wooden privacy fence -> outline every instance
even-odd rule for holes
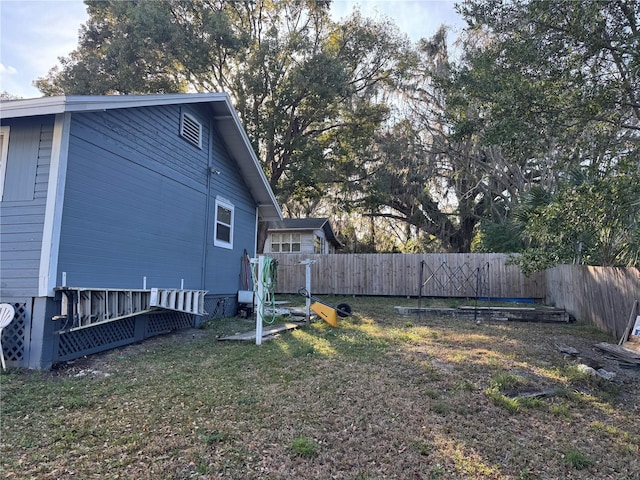
[[[422,296],[445,297],[476,297],[475,273],[481,270],[486,273],[486,286],[480,293],[481,297],[502,298],[522,298],[545,299],[546,292],[544,272],[525,277],[517,266],[508,264],[509,255],[503,254],[339,254],[331,255],[289,254],[268,254],[279,263],[276,293],[285,294],[295,293],[305,285],[305,267],[301,262],[307,259],[315,262],[311,267],[311,294],[367,295],[380,296],[416,296],[420,295],[421,269],[423,283]]]
[[[576,318],[590,323],[600,329],[609,333],[618,339],[622,336],[628,322],[630,313],[635,301],[640,299],[640,268],[597,267],[577,265],[560,265],[546,271],[547,294],[546,303],[566,310]]]
[[[487,272],[479,296],[494,298],[532,298],[565,310],[577,319],[589,323],[619,339],[622,335],[629,320],[629,315],[635,300],[640,300],[640,268],[595,267],[578,265],[562,265],[525,277],[517,266],[509,264],[509,255],[503,254],[348,254],[326,255],[294,254],[270,254],[278,263],[277,293],[286,294],[295,293],[305,285],[305,266],[299,262],[309,259],[315,262],[311,267],[311,294],[369,295],[380,296],[416,296],[420,295],[421,267],[423,274],[422,296],[445,297],[475,297],[474,272]]]

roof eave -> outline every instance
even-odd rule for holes
[[[177,104],[209,103],[213,105],[223,102],[228,114],[223,119],[213,120],[218,122],[231,121],[234,135],[237,144],[231,145],[230,149],[242,172],[244,178],[258,207],[259,216],[265,221],[283,220],[282,212],[254,150],[243,127],[239,117],[227,93],[203,93],[201,94],[171,94],[92,96],[48,96],[32,99],[4,101],[0,103],[0,118],[4,119],[59,114],[69,112],[88,112],[115,109]],[[228,143],[233,140],[225,139]]]

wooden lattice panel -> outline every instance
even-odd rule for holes
[[[146,335],[147,337],[169,332],[183,328],[191,327],[194,324],[192,315],[180,312],[168,312],[160,314],[149,315],[147,324]]]
[[[88,328],[69,331],[60,333],[58,351],[58,360],[70,359],[74,358],[108,348],[109,345],[126,343],[129,339],[132,343],[135,339],[135,317],[131,317],[122,320],[95,325]]]
[[[209,313],[205,318],[205,320],[211,320],[221,318],[231,317],[235,315],[237,310],[237,302],[235,297],[217,297],[209,296],[205,298],[205,311]]]
[[[14,318],[10,324],[2,330],[2,344],[5,360],[11,362],[19,362],[23,360],[25,353],[25,340],[28,323],[28,315],[26,303],[12,303],[15,312]]]

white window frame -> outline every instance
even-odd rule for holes
[[[272,233],[271,240],[271,249],[272,253],[300,253],[302,248],[302,238],[300,233],[294,232],[286,232],[282,233]],[[287,249],[286,252],[283,248],[283,245],[287,245]],[[298,250],[294,250],[294,245],[298,245]],[[293,238],[297,236],[297,241]]]
[[[1,148],[0,149],[0,201],[2,201],[4,189],[8,156],[8,150],[10,130],[10,126],[0,126],[0,137],[3,139],[0,143]]]
[[[227,200],[220,198],[216,198],[215,203],[214,233],[214,246],[229,249],[233,249],[234,227],[235,208],[233,204]],[[230,225],[218,219],[218,211],[220,207],[230,211],[231,216]],[[222,240],[218,238],[218,227],[220,224],[229,228],[229,241]]]

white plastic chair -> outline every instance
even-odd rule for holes
[[[2,330],[9,325],[14,318],[15,314],[14,307],[10,304],[4,303],[0,305],[0,357],[2,365],[3,370],[6,370],[6,366],[2,344]]]

